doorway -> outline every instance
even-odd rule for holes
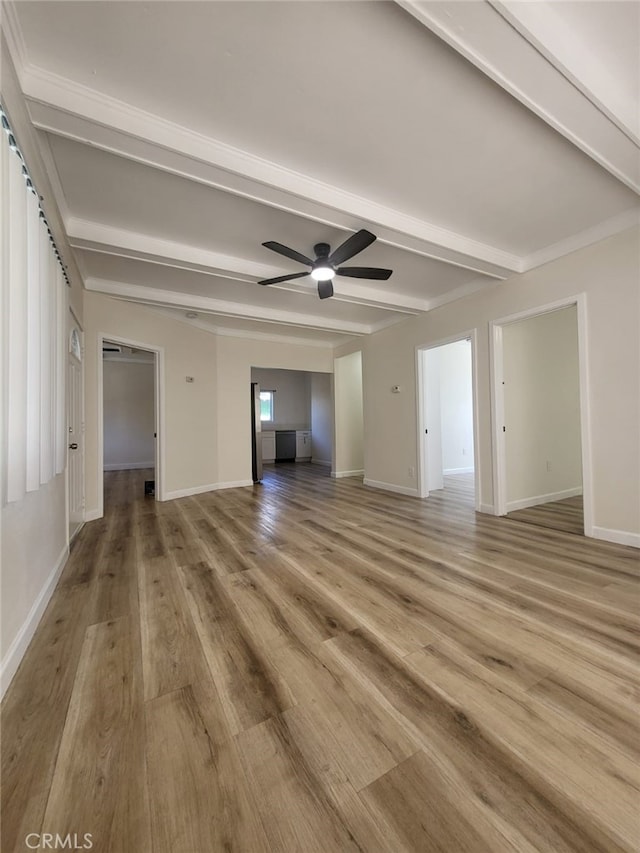
[[[99,353],[98,399],[100,408],[99,419],[98,481],[101,516],[104,510],[104,472],[136,470],[140,472],[136,486],[141,493],[157,500],[163,500],[163,413],[162,380],[164,369],[163,350],[140,342],[107,335],[98,337]]]
[[[495,512],[516,520],[567,532],[589,534],[591,513],[588,421],[586,411],[586,380],[584,342],[584,303],[579,299],[572,299],[501,319],[491,323]]]
[[[475,377],[475,332],[417,349],[418,399],[418,462],[418,489],[420,498],[427,498],[432,491],[457,488],[461,493],[474,494],[474,506],[478,509],[479,491],[476,473],[475,452],[477,441]]]
[[[251,367],[252,436],[251,457],[255,483],[258,458],[269,468],[275,463],[306,462],[327,467],[331,465],[332,448],[333,410],[331,391],[331,374],[282,368]],[[257,388],[259,398],[254,397]]]
[[[68,434],[68,519],[69,541],[71,541],[83,524],[84,518],[84,445],[82,347],[81,331],[74,325],[71,330],[69,341],[68,366],[67,424]]]
[[[331,477],[338,478],[364,475],[364,428],[362,351],[356,352],[334,359],[334,434]]]

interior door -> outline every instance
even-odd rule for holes
[[[68,368],[68,490],[70,534],[72,535],[84,519],[84,488],[83,463],[84,455],[82,409],[82,370],[81,363],[74,355],[70,353]]]

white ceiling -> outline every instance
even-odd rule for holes
[[[640,161],[634,116],[638,115],[639,4],[635,2],[474,3],[384,2],[48,2],[8,3],[5,30],[69,237],[87,288],[155,305],[178,315],[197,310],[196,323],[229,334],[240,330],[332,345],[353,335],[368,333],[505,278],[628,226],[637,216]],[[380,239],[350,263],[393,268],[389,282],[336,278],[334,299],[319,301],[311,278],[264,288],[256,280],[304,269],[260,245],[267,240],[279,241],[309,256],[320,240],[335,246],[364,226]]]

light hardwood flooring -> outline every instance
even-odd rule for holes
[[[25,851],[27,833],[91,833],[92,850],[107,853],[512,853],[640,851],[638,689],[638,550],[474,513],[464,479],[423,501],[366,488],[354,479],[331,480],[323,469],[293,464],[266,470],[264,485],[159,503],[143,496],[144,471],[107,474],[106,517],[83,527],[51,603],[2,706],[2,851]]]
[[[583,500],[582,494],[570,498],[537,505],[509,513],[506,517],[520,522],[533,524],[578,535],[584,535],[584,523]]]

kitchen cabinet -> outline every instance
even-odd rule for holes
[[[296,430],[296,461],[306,461],[310,460],[312,455],[311,450],[311,431],[307,430]]]
[[[276,452],[276,440],[274,431],[264,431],[261,433],[262,451],[262,458],[263,462],[272,462],[275,460]]]

